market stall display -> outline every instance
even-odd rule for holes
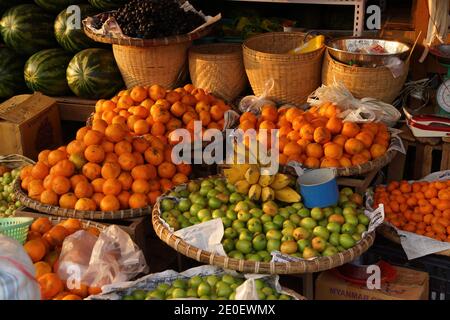
[[[104,286],[102,294],[89,297],[89,300],[155,300],[183,299],[224,300],[304,300],[305,298],[293,291],[283,287],[279,284],[278,276],[250,275],[239,274],[232,271],[227,271],[217,267],[211,266],[200,266],[178,273],[172,270],[170,270],[145,276],[132,282],[115,284]]]
[[[4,47],[0,47],[0,99],[2,100],[10,97],[17,93],[22,92],[26,89],[26,87],[23,74],[23,70],[26,60],[11,49]]]
[[[169,92],[157,84],[150,87],[137,87],[120,93],[111,100],[99,100],[89,125],[78,130],[76,138],[67,145],[54,150],[44,150],[39,154],[37,164],[23,169],[15,187],[18,198],[28,206],[36,210],[57,215],[101,219],[126,218],[148,214],[148,205],[154,204],[161,194],[176,185],[187,182],[192,169],[190,164],[184,163],[173,165],[171,156],[172,144],[177,143],[171,134],[175,129],[185,127],[194,135],[194,120],[201,120],[204,128],[224,129],[225,115],[230,109],[223,101],[190,85]]]

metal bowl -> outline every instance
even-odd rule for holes
[[[332,40],[326,44],[328,51],[333,58],[345,64],[354,64],[362,66],[373,67],[386,65],[386,64],[391,58],[396,57],[402,59],[406,58],[410,50],[410,46],[402,42],[375,38],[364,38],[344,37]],[[376,44],[381,46],[388,52],[384,53],[371,53],[357,52],[361,49]]]

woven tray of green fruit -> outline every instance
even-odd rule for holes
[[[17,209],[22,208],[22,203],[15,198],[14,191],[14,185],[16,181],[20,174],[20,170],[23,166],[34,163],[33,161],[21,155],[11,154],[13,155],[0,156],[0,218],[12,217]]]
[[[183,299],[226,300],[305,300],[305,298],[292,290],[281,287],[278,280],[278,276],[259,275],[246,275],[231,271],[226,271],[220,268],[212,266],[199,266],[180,273],[170,270],[145,276],[135,281],[131,282],[118,283],[102,287],[103,292],[99,295],[89,297],[89,300],[156,300]]]
[[[305,208],[295,188],[295,180],[284,174],[278,173],[270,177],[258,176],[248,167],[225,172],[226,178],[222,176],[215,176],[201,180],[196,180],[180,186],[160,197],[153,210],[152,222],[157,235],[168,244],[181,253],[198,261],[243,272],[260,273],[300,273],[315,272],[330,269],[355,259],[372,245],[374,238],[374,229],[382,222],[382,215],[380,211],[368,212],[362,206],[362,197],[346,187],[340,191],[340,201],[336,206],[325,208]]]

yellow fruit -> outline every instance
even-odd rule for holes
[[[254,184],[258,183],[258,179],[260,178],[260,172],[258,167],[256,166],[251,166],[245,173],[245,178],[249,184],[253,185]]]
[[[283,202],[289,203],[293,203],[300,202],[301,198],[300,194],[293,189],[289,187],[286,187],[280,190],[275,190],[275,199],[276,199]]]
[[[270,187],[263,187],[261,193],[261,200],[264,202],[274,200],[275,196],[275,194],[274,190]]]
[[[235,187],[237,192],[241,194],[248,194],[250,188],[250,184],[244,179],[242,180],[240,180],[235,183]]]
[[[260,201],[261,195],[262,189],[260,185],[256,184],[255,184],[250,187],[248,195],[250,200]]]
[[[275,176],[271,175],[261,175],[259,178],[258,184],[262,187],[268,187],[274,180]]]
[[[271,188],[275,190],[280,190],[288,186],[290,182],[290,178],[289,176],[285,174],[277,173],[275,176],[274,180],[270,185]]]

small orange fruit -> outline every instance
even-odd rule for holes
[[[47,165],[46,165],[42,162],[37,162],[33,167],[31,171],[31,176],[35,179],[43,180],[49,173],[49,169]]]
[[[46,253],[47,249],[42,239],[35,239],[29,241],[25,243],[23,247],[34,263],[39,261],[42,260]]]
[[[339,144],[331,142],[325,145],[324,150],[325,157],[332,158],[338,160],[342,157],[343,153],[343,148]]]
[[[148,204],[148,198],[145,194],[137,193],[133,193],[129,198],[129,207],[133,209],[136,209],[146,207]]]
[[[354,138],[351,138],[347,140],[344,146],[346,152],[351,155],[355,155],[359,153],[364,149],[364,145],[361,141]]]
[[[132,170],[137,164],[137,161],[134,155],[131,153],[126,152],[121,154],[118,159],[118,163],[121,169],[128,171]],[[119,173],[120,175],[120,170]]]
[[[373,159],[374,159],[378,158],[382,156],[386,153],[387,149],[385,146],[378,144],[373,144],[370,149],[370,153],[371,153]]]
[[[317,127],[314,132],[314,133],[313,137],[315,142],[320,144],[324,144],[330,141],[331,139],[331,135],[327,128],[321,127]]]
[[[101,212],[102,211],[116,211],[120,209],[120,203],[118,199],[113,195],[107,195],[101,200],[100,205]]]
[[[82,171],[83,175],[87,177],[88,179],[92,181],[101,176],[101,166],[96,163],[90,162],[88,163],[87,163],[83,166]]]
[[[111,142],[117,143],[118,142],[122,141],[125,137],[127,132],[124,129],[121,125],[115,124],[111,124],[106,128],[105,133],[106,138]]]
[[[58,195],[54,192],[51,190],[46,190],[42,192],[40,196],[40,202],[44,204],[55,206],[58,205]]]
[[[343,125],[341,118],[333,117],[329,119],[326,125],[326,128],[333,134],[338,134],[341,132]]]
[[[76,186],[74,190],[74,193],[77,198],[89,198],[93,195],[94,191],[94,190],[92,186],[89,182],[81,181]]]
[[[170,179],[175,175],[176,171],[176,166],[173,164],[169,162],[162,162],[158,167],[158,174],[161,178],[165,178]]]
[[[72,185],[70,181],[67,177],[61,176],[55,176],[52,180],[52,191],[59,195],[62,195],[70,191]]]
[[[104,160],[105,156],[105,153],[103,149],[100,145],[89,145],[85,150],[84,155],[85,159],[90,162],[96,163],[100,163]]]
[[[349,138],[353,138],[359,133],[360,129],[358,125],[358,124],[351,122],[345,122],[342,129],[341,134]]]
[[[116,179],[106,179],[106,180],[103,185],[103,193],[106,195],[113,195],[115,196],[119,195],[122,190],[122,184]]]
[[[120,175],[121,171],[121,166],[116,162],[107,162],[102,166],[101,173],[102,177],[105,179],[114,179],[118,177]]]
[[[324,153],[324,151],[321,145],[317,143],[311,143],[306,146],[306,154],[308,157],[312,157],[318,159],[322,158]]]
[[[320,167],[323,168],[328,168],[339,167],[340,165],[339,161],[338,160],[326,157],[321,161],[321,163]]]
[[[80,198],[82,199],[78,199],[75,205],[75,210],[84,211],[92,211],[96,210],[97,206],[94,200],[87,198]]]

